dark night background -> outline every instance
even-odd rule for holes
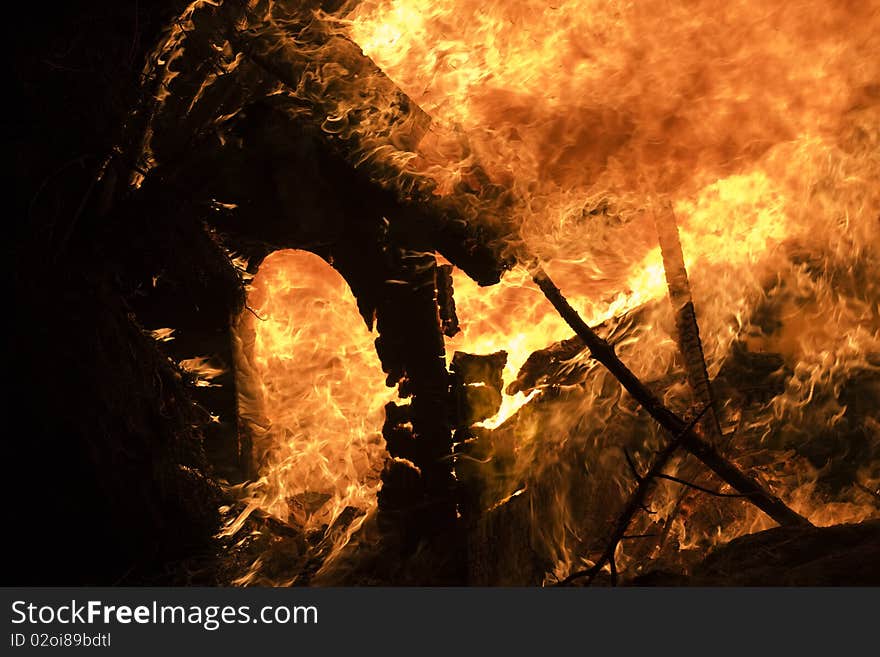
[[[16,380],[7,415],[19,424],[7,437],[10,545],[6,583],[181,584],[181,561],[210,551],[219,520],[217,478],[240,482],[249,474],[248,449],[239,443],[232,376],[208,393],[171,361],[208,353],[230,362],[229,322],[243,307],[243,285],[214,231],[229,226],[212,214],[210,199],[226,195],[247,207],[226,246],[247,255],[252,265],[274,247],[310,248],[332,262],[354,287],[365,318],[376,313],[385,370],[397,378],[447,377],[434,352],[441,344],[432,285],[389,291],[384,281],[425,275],[406,249],[424,252],[443,244],[497,281],[496,258],[449,229],[433,231],[425,221],[391,223],[392,256],[386,255],[383,217],[406,211],[308,132],[288,123],[284,113],[270,103],[254,103],[236,128],[249,147],[232,154],[219,152],[182,127],[171,141],[183,164],[163,165],[135,195],[126,193],[147,114],[140,78],[147,55],[185,2],[103,2],[34,10],[11,23],[29,28],[15,31],[15,109],[21,112],[7,130],[15,152],[16,237],[10,258],[15,293],[8,365]],[[434,483],[445,520],[453,520],[448,464],[431,453],[446,443],[424,440],[418,446],[439,472]],[[427,394],[413,415],[426,431],[450,436],[435,416],[446,417],[446,408]],[[406,478],[400,485],[383,487],[384,507],[394,509],[391,490],[398,490],[400,508],[412,506]],[[143,330],[173,326],[175,342],[161,346]],[[420,529],[441,527],[423,510],[408,515]],[[431,330],[412,329],[418,320]],[[222,421],[212,423],[206,407]]]
[[[216,527],[216,492],[205,473],[201,414],[188,399],[186,379],[159,351],[134,318],[146,284],[156,272],[173,270],[174,252],[194,239],[154,218],[109,209],[107,184],[94,184],[100,165],[122,138],[127,115],[138,99],[138,83],[145,56],[170,18],[185,5],[178,1],[96,0],[91,2],[23,3],[16,13],[3,12],[8,42],[13,44],[12,84],[6,84],[8,117],[4,127],[11,154],[13,208],[6,219],[11,238],[6,259],[14,297],[7,319],[8,335],[5,450],[4,584],[158,582],[166,563],[205,544]],[[230,297],[215,299],[217,287],[210,285],[210,272],[170,272],[167,278],[178,287],[171,296],[194,314],[229,313]]]

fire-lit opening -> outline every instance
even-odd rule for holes
[[[321,258],[305,251],[284,250],[268,255],[249,285],[248,308],[240,318],[236,335],[240,416],[253,442],[253,457],[259,479],[247,489],[249,505],[239,518],[240,523],[256,508],[329,541],[332,548],[324,558],[331,560],[376,508],[376,495],[386,454],[382,434],[385,402],[391,399],[373,343],[374,337],[361,318],[354,297],[340,274]]]

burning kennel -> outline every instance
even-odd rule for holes
[[[475,3],[381,2],[274,2],[194,2],[172,22],[142,71],[143,99],[127,117],[119,146],[100,175],[114,222],[136,214],[145,232],[153,225],[198,236],[174,246],[169,258],[211,261],[198,276],[230,292],[215,314],[190,322],[163,288],[166,269],[139,272],[149,284],[131,304],[138,321],[189,379],[188,392],[207,416],[199,423],[208,458],[200,468],[221,509],[215,556],[198,561],[218,582],[244,584],[427,583],[479,584],[628,583],[854,583],[877,576],[880,366],[880,239],[880,106],[875,7],[799,9],[748,2],[653,11],[614,3]],[[757,546],[778,555],[765,564],[749,561]]]

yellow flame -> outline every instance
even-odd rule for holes
[[[362,517],[339,534],[335,549],[341,548],[375,506],[380,474],[386,455],[381,434],[384,404],[394,396],[384,385],[382,370],[373,345],[374,339],[358,312],[354,298],[342,277],[318,256],[303,251],[278,251],[267,257],[254,278],[249,295],[251,310],[242,315],[239,352],[240,410],[255,437],[254,451],[262,478],[249,490],[256,506],[307,531],[327,530],[348,506],[357,510]]]
[[[519,201],[511,211],[529,250],[545,259],[550,274],[589,323],[596,324],[648,305],[651,310],[618,346],[638,375],[651,382],[674,372],[675,347],[661,258],[649,210],[657,194],[667,198],[674,207],[698,313],[710,377],[717,376],[738,340],[756,350],[781,354],[794,375],[765,410],[749,410],[748,429],[767,437],[786,424],[824,422],[832,429],[845,412],[836,401],[817,409],[817,390],[835,390],[858,368],[875,369],[865,356],[880,347],[877,286],[858,290],[858,277],[877,276],[880,234],[880,3],[772,2],[703,0],[685,5],[574,0],[549,4],[535,1],[368,0],[358,5],[348,29],[364,51],[439,123],[460,126],[468,135],[472,156],[497,180],[512,187]],[[511,382],[530,353],[572,335],[518,269],[492,289],[481,289],[460,274],[455,277],[456,300],[463,330],[446,347],[476,353],[509,352],[504,381]],[[578,424],[607,429],[607,389],[598,382],[577,401],[543,404],[556,409],[541,420],[521,418],[515,430],[521,450],[515,478],[533,476],[554,461],[546,447],[526,448]],[[873,511],[863,500],[848,511],[816,491],[809,481],[779,480],[773,484],[797,509],[819,523],[861,518]],[[750,509],[715,536],[718,541],[768,525],[762,515]],[[494,429],[515,416],[534,396],[505,394],[500,413],[482,425]],[[577,527],[573,500],[562,500],[559,519],[536,514],[535,523]],[[782,330],[767,329],[754,314],[765,302],[781,305]],[[681,491],[669,486],[663,512],[673,507]],[[672,385],[666,400],[681,403],[683,388]],[[789,462],[787,470],[809,470],[802,458]],[[731,411],[729,422],[745,421],[743,413]]]
[[[670,202],[677,217],[711,378],[719,376],[737,341],[754,351],[778,355],[791,375],[769,401],[725,406],[725,425],[736,430],[735,445],[783,497],[818,524],[863,518],[873,511],[849,486],[835,493],[820,490],[804,458],[790,456],[816,426],[828,427],[830,442],[847,412],[839,392],[853,372],[878,368],[868,355],[880,353],[880,219],[880,2],[702,0],[681,4],[565,0],[550,4],[533,0],[364,0],[344,23],[352,39],[434,119],[435,126],[452,127],[467,138],[468,148],[432,151],[430,171],[445,189],[464,165],[478,163],[515,197],[509,219],[584,319],[594,325],[640,311],[639,323],[619,336],[618,350],[642,379],[663,383],[666,402],[686,409],[688,394],[678,373],[664,272],[650,209],[658,196]],[[251,305],[267,322],[248,319],[255,334],[252,367],[260,401],[251,425],[263,427],[263,508],[287,518],[290,498],[310,491],[333,497],[309,522],[329,524],[346,505],[372,508],[381,453],[381,404],[390,398],[371,345],[346,287],[326,265],[309,256],[284,253],[267,260],[254,282]],[[532,392],[504,396],[500,413],[482,426],[514,433],[515,469],[494,493],[502,500],[524,479],[533,498],[536,528],[558,570],[584,557],[585,534],[601,538],[608,509],[618,505],[632,483],[619,444],[652,447],[661,439],[655,428],[632,422],[633,410],[607,375],[594,370],[578,390],[551,402]],[[447,341],[448,352],[509,352],[504,381],[510,383],[531,353],[572,335],[520,269],[514,269],[497,286],[483,289],[456,271],[454,291],[463,333]],[[724,506],[726,526],[685,507],[678,486],[663,484],[654,496],[659,518],[671,517],[669,533],[684,547],[728,538],[767,526],[766,518],[745,504]],[[877,464],[866,464],[858,476],[877,484]],[[606,469],[614,475],[574,486],[572,482]],[[391,163],[410,162],[414,154],[388,153]],[[769,306],[780,326],[771,326],[759,316]],[[759,455],[773,442],[775,462]],[[866,423],[864,430],[877,442],[877,427]],[[688,521],[670,516],[680,504]]]

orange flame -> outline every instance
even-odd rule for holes
[[[303,251],[278,251],[268,257],[253,280],[249,296],[251,310],[244,313],[237,334],[239,340],[238,373],[241,415],[254,437],[254,454],[262,476],[249,490],[251,502],[247,514],[256,507],[312,532],[326,532],[347,508],[356,509],[361,517],[338,533],[334,548],[339,551],[374,509],[385,452],[381,434],[384,404],[394,396],[384,385],[382,370],[370,334],[342,277],[318,256]]]
[[[512,186],[521,201],[515,210],[525,244],[548,261],[547,270],[592,325],[652,305],[617,347],[639,376],[654,382],[674,371],[675,348],[669,311],[660,253],[647,210],[658,193],[673,203],[694,291],[710,376],[717,377],[737,341],[747,341],[754,350],[780,353],[794,375],[768,406],[745,413],[728,408],[727,424],[744,433],[745,414],[761,440],[785,427],[819,422],[833,429],[847,409],[837,401],[815,402],[819,390],[837,390],[855,371],[876,371],[880,332],[877,284],[859,289],[859,280],[880,275],[880,156],[880,3],[701,1],[683,5],[578,1],[551,4],[530,1],[390,0],[359,3],[349,29],[368,55],[438,122],[464,127],[478,161],[497,180]],[[530,285],[525,272],[514,271],[497,288],[482,290],[462,276],[456,277],[456,299],[464,331],[448,347],[482,354],[504,349],[510,353],[504,380],[510,382],[531,352],[572,335]],[[574,440],[569,427],[581,425],[581,442],[616,422],[606,409],[607,384],[596,383],[575,401],[556,402],[550,418],[519,422],[515,431],[521,451],[517,477],[532,478],[555,459],[547,455],[547,434],[557,434],[559,443]],[[795,508],[820,523],[860,519],[876,512],[849,488],[828,504],[815,494],[815,473],[772,482]],[[564,529],[579,526],[576,501],[564,499],[558,520],[536,514],[536,523],[555,526],[548,541],[560,541]],[[763,525],[764,519],[750,508],[716,537],[721,541]],[[525,393],[505,397],[500,414],[483,425],[498,428],[530,399]],[[768,302],[782,305],[781,331],[763,326],[755,312]],[[861,470],[876,486],[876,463]],[[672,386],[666,401],[681,400],[683,390]],[[665,514],[677,493],[671,486]]]
[[[710,378],[723,381],[737,345],[779,357],[784,384],[767,398],[746,403],[721,400],[732,448],[798,511],[820,524],[862,519],[876,513],[854,486],[880,484],[880,463],[862,462],[850,482],[829,491],[816,484],[822,467],[792,453],[817,440],[837,444],[844,432],[863,432],[867,455],[880,453],[880,430],[872,412],[851,418],[845,389],[859,373],[880,371],[880,62],[880,2],[704,0],[682,4],[567,0],[550,5],[532,0],[364,0],[344,22],[351,38],[441,126],[454,127],[469,137],[468,161],[480,163],[494,180],[510,187],[518,200],[510,212],[525,245],[547,263],[546,268],[587,322],[595,325],[638,313],[638,321],[621,329],[616,347],[640,378],[661,386],[668,404],[686,409],[689,397],[679,372],[663,267],[649,210],[657,197],[668,199],[675,211],[698,314]],[[329,524],[347,504],[372,509],[383,445],[377,436],[382,402],[389,400],[368,334],[352,337],[361,323],[345,286],[326,265],[311,257],[284,253],[267,260],[254,283],[251,305],[269,321],[255,321],[251,380],[259,382],[260,414],[249,421],[264,428],[263,489],[255,504],[285,518],[291,497],[311,490],[333,496],[310,522]],[[657,429],[633,420],[634,410],[613,382],[581,353],[567,366],[588,368],[580,383],[553,400],[544,389],[504,396],[501,412],[483,426],[514,435],[516,465],[494,493],[499,500],[528,480],[536,519],[533,540],[562,571],[589,553],[590,539],[602,538],[607,515],[632,483],[619,447],[647,450],[662,441]],[[512,382],[531,353],[572,335],[520,270],[515,268],[498,286],[483,289],[456,272],[456,302],[463,332],[447,342],[448,352],[509,352],[504,383]],[[687,523],[674,515],[682,500],[679,487],[662,484],[652,504],[682,547],[717,541],[768,526],[765,517],[743,503],[718,502],[718,517]],[[431,174],[452,176],[462,165],[460,151]]]

